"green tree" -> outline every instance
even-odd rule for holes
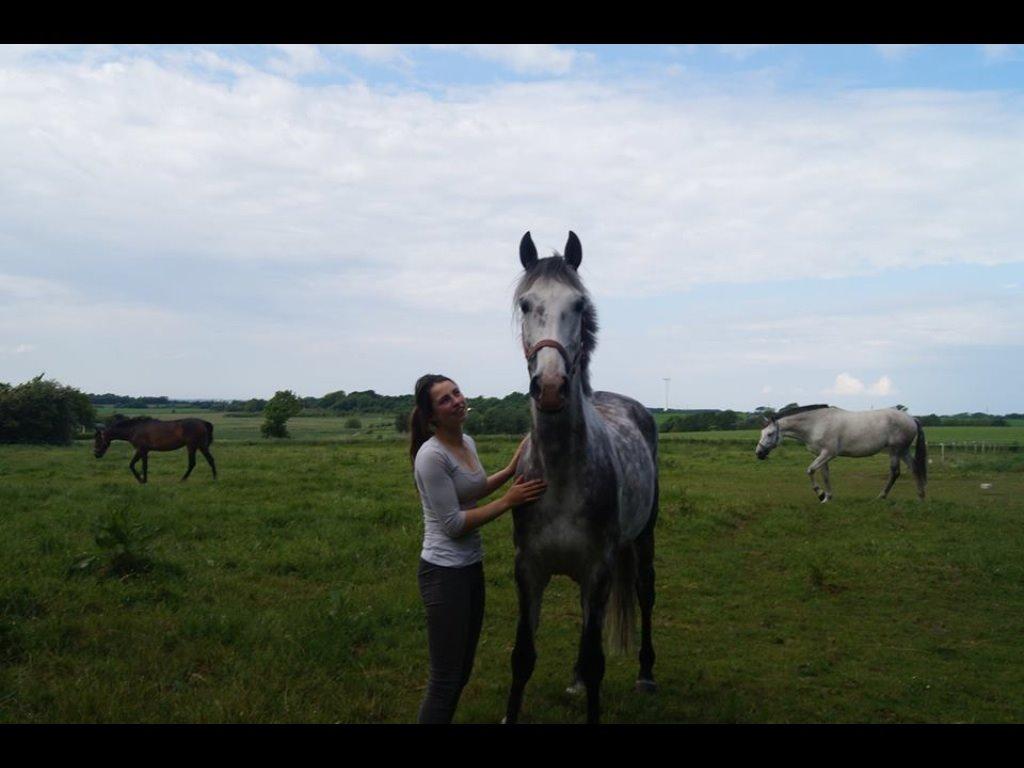
[[[90,430],[96,421],[95,411],[87,395],[76,389],[52,380],[43,380],[43,373],[29,381],[19,385],[0,384],[0,443],[39,443],[68,444],[81,429]]]
[[[290,390],[277,391],[263,410],[265,421],[261,426],[261,433],[265,437],[285,438],[289,436],[286,426],[286,422],[302,410],[301,400]]]

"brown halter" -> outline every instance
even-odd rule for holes
[[[546,347],[552,348],[559,352],[563,359],[567,367],[567,373],[570,377],[575,372],[579,359],[579,351],[574,359],[570,359],[567,351],[562,344],[553,339],[544,339],[537,342],[531,347],[527,349],[525,341],[523,345],[525,357],[528,361],[535,357],[539,350]]]

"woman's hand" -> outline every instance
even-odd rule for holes
[[[526,444],[526,443],[530,436],[526,435],[521,441],[516,450],[511,460],[506,469],[510,474],[514,474]]]
[[[515,479],[513,484],[505,494],[504,499],[508,503],[510,508],[519,506],[536,501],[541,497],[546,490],[548,484],[543,480],[525,480],[524,477],[520,476]]]

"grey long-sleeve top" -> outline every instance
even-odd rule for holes
[[[474,470],[466,467],[434,436],[423,443],[416,455],[414,474],[422,503],[424,518],[424,537],[421,557],[428,562],[439,566],[456,567],[468,566],[483,559],[483,550],[479,530],[475,529],[464,535],[465,510],[475,507],[486,486],[487,477],[478,458],[474,440],[464,434],[464,443],[472,454],[476,464]]]

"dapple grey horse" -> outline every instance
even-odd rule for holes
[[[519,597],[519,619],[512,659],[512,680],[505,721],[513,724],[519,716],[524,690],[536,662],[535,636],[543,592],[552,575],[567,575],[579,584],[583,623],[574,681],[586,687],[588,723],[597,723],[600,715],[599,691],[606,666],[601,637],[607,608],[613,637],[621,649],[627,647],[634,629],[634,603],[638,596],[641,615],[638,690],[654,691],[651,615],[654,602],[654,528],[658,510],[657,433],[653,418],[639,402],[618,394],[590,390],[589,362],[596,343],[597,322],[595,308],[577,273],[583,254],[577,235],[570,232],[564,255],[539,259],[529,231],[520,242],[520,258],[525,271],[515,291],[515,308],[521,320],[522,343],[530,380],[532,428],[516,472],[528,478],[545,478],[549,489],[539,501],[514,509],[515,578]]]
[[[811,405],[785,410],[766,420],[754,455],[763,460],[787,436],[802,442],[816,457],[806,470],[813,490],[823,504],[832,498],[828,464],[835,456],[867,457],[888,449],[890,456],[890,476],[879,497],[885,499],[900,474],[901,458],[915,476],[919,497],[924,500],[927,480],[927,448],[924,433],[919,420],[896,408],[858,412],[852,412],[826,405]],[[819,468],[822,472],[824,491],[817,485],[814,475]],[[910,447],[917,438],[915,455],[911,456]]]

